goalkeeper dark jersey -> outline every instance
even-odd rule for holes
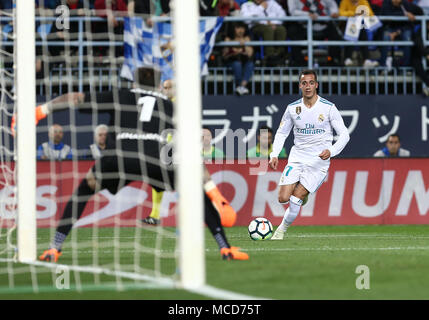
[[[145,181],[158,190],[174,190],[174,172],[170,155],[171,148],[167,146],[167,137],[173,127],[173,105],[166,97],[159,93],[140,89],[122,89],[113,92],[93,93],[85,93],[85,103],[79,106],[79,110],[86,113],[91,112],[97,119],[97,113],[106,113],[110,115],[109,126],[109,135],[107,140],[108,148],[104,156],[96,161],[92,169],[102,188],[106,188],[113,194],[132,181]]]
[[[138,154],[159,157],[160,152],[160,148],[166,144],[167,133],[173,128],[173,107],[171,102],[163,95],[156,92],[139,89],[123,89],[115,91],[96,93],[85,93],[85,103],[79,107],[80,111],[85,112],[106,113],[110,115],[109,128],[109,135],[107,140],[108,148],[117,150],[116,155],[135,157]]]

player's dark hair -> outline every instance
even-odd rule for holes
[[[134,82],[139,86],[144,86],[154,88],[156,88],[160,82],[161,75],[160,71],[154,68],[150,67],[141,67],[136,70],[134,77]]]
[[[262,130],[265,130],[272,134],[273,134],[273,132],[272,128],[268,127],[270,126],[265,125],[261,126],[260,126],[258,130],[260,136]]]
[[[241,27],[247,30],[247,26],[244,22],[240,21],[238,21],[234,23],[234,27]]]
[[[203,126],[202,129],[203,131],[205,129],[209,131],[212,135],[213,137],[213,133],[211,129],[212,128],[206,127],[208,126]]]
[[[388,138],[389,139],[391,137],[397,137],[400,142],[400,136],[399,135],[395,133],[396,134],[390,134]]]
[[[314,75],[315,80],[317,83],[317,74],[315,70],[311,69],[306,69],[302,71],[301,72],[299,76],[299,83],[301,80],[302,76],[306,75],[310,75],[310,74]]]

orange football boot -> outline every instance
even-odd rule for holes
[[[223,260],[249,260],[249,255],[246,253],[240,251],[240,248],[236,247],[232,247],[228,248],[222,248],[220,252]]]

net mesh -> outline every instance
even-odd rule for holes
[[[14,12],[11,10],[0,10],[0,15],[2,19],[0,27],[1,27],[0,39],[1,43],[0,54],[0,129],[0,232],[0,261],[2,262],[0,268],[0,275],[7,275],[1,283],[6,286],[14,286],[15,283],[13,275],[17,249],[14,237],[16,228],[16,208],[17,204],[15,180],[15,150],[14,141],[10,127],[10,120],[15,110],[15,105],[14,82],[15,77],[14,64],[14,41],[15,37],[12,31],[14,26]]]
[[[175,220],[173,216],[176,195],[172,192],[163,192],[160,213],[161,225],[153,226],[141,222],[150,214],[153,207],[151,185],[141,182],[143,175],[145,181],[150,175],[152,184],[162,186],[168,173],[167,167],[160,166],[160,181],[151,176],[152,166],[159,164],[159,159],[148,153],[146,157],[140,156],[147,151],[148,146],[137,138],[138,150],[131,151],[123,147],[135,136],[126,136],[120,140],[117,135],[124,134],[122,118],[124,109],[137,106],[125,106],[119,95],[120,89],[129,92],[133,83],[120,77],[120,70],[124,62],[124,18],[126,11],[97,11],[86,0],[83,7],[71,10],[64,5],[54,8],[38,7],[36,21],[36,76],[38,105],[70,92],[88,92],[89,101],[85,113],[78,105],[68,102],[66,106],[52,112],[37,124],[38,163],[37,169],[37,257],[59,241],[57,226],[72,223],[73,227],[61,246],[61,256],[57,263],[38,261],[30,265],[16,263],[16,239],[14,231],[16,216],[16,210],[14,158],[16,154],[10,128],[11,117],[14,113],[14,56],[11,44],[15,38],[14,27],[2,36],[1,60],[2,64],[1,95],[0,202],[0,290],[30,291],[35,292],[63,289],[83,290],[100,286],[121,290],[132,285],[169,287],[178,279]],[[116,149],[106,148],[101,157],[116,155],[134,158],[141,167],[142,174],[126,175],[128,163],[122,158],[117,161],[118,171],[112,177],[120,179],[120,187],[116,194],[97,185],[96,194],[89,199],[79,220],[77,200],[72,205],[72,218],[61,219],[69,201],[96,161],[90,145],[94,143],[94,132],[101,123],[108,126],[108,139],[116,138]],[[164,96],[145,92],[138,97],[156,97],[155,111],[150,114],[150,122],[156,122],[159,135],[172,121],[171,116],[165,113]],[[144,133],[148,125],[141,111],[135,128],[130,128],[132,134]],[[98,102],[97,94],[108,92],[114,101],[107,103]],[[134,15],[139,19],[147,19],[152,15]],[[96,112],[104,108],[114,110],[108,113]],[[144,111],[144,102],[137,105]],[[14,11],[7,13],[13,19]],[[127,180],[137,180],[129,184]]]

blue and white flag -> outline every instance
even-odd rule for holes
[[[344,34],[344,39],[350,41],[357,41],[359,37],[362,26],[363,17],[359,16],[357,17],[351,17],[347,19],[347,22]]]
[[[368,32],[373,32],[383,25],[377,16],[366,16],[358,15],[360,16],[348,17],[343,39],[350,41],[358,41],[360,34],[361,30],[364,29]]]
[[[134,72],[138,67],[145,66],[154,66],[158,68],[162,71],[162,80],[173,78],[173,72],[172,25],[170,22],[159,22],[153,23],[153,27],[147,26],[142,17],[135,17],[131,18],[127,17],[124,20],[124,56],[125,60],[121,72],[121,76],[132,81],[134,77]],[[205,19],[200,21],[200,47],[201,69],[201,75],[205,75],[208,73],[207,64],[215,42],[215,37],[223,22],[223,17],[215,17]]]
[[[370,17],[365,17],[364,21],[365,27],[367,30],[373,32],[382,26],[382,22],[379,20],[377,16],[368,16]]]

